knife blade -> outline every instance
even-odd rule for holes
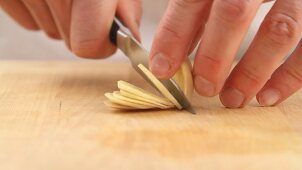
[[[137,40],[129,33],[127,33],[127,28],[122,25],[117,19],[115,19],[112,25],[110,32],[110,38],[111,42],[127,56],[131,62],[133,68],[150,84],[158,91],[160,90],[153,83],[142,71],[138,66],[140,64],[144,65],[148,69],[149,54]],[[169,92],[176,100],[178,103],[182,108],[178,108],[180,109],[184,109],[191,113],[196,114],[196,113],[188,99],[186,97],[181,89],[173,79],[170,79],[166,80],[159,80]]]

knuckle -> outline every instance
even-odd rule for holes
[[[249,67],[241,67],[239,70],[239,74],[241,74],[243,79],[241,79],[247,81],[245,82],[252,86],[256,86],[262,83],[262,77],[260,75],[262,74],[258,74],[256,70]]]
[[[196,57],[199,59],[195,60],[195,65],[202,66],[202,68],[196,68],[196,66],[193,67],[198,70],[206,70],[211,72],[211,77],[216,80],[222,79],[221,78],[221,76],[225,74],[225,69],[227,65],[225,61],[220,58],[222,57],[218,57],[219,55],[212,53],[204,53],[202,54],[197,54],[200,55]]]
[[[284,13],[275,13],[267,22],[267,30],[268,34],[267,35],[270,41],[275,44],[283,45],[287,45],[295,42],[298,40],[301,33],[301,27],[298,21],[289,15]]]
[[[254,1],[248,0],[217,0],[216,7],[219,9],[217,10],[216,11],[217,15],[224,20],[233,22],[240,21],[241,21],[247,18],[249,13],[250,13],[250,6],[253,4],[250,4]]]
[[[178,39],[182,39],[180,38],[184,37],[186,31],[182,28],[186,28],[182,25],[186,24],[190,24],[191,23],[187,22],[188,18],[188,14],[193,16],[198,15],[200,15],[200,8],[203,6],[202,3],[209,3],[209,0],[173,0],[168,7],[168,8],[161,23],[160,27],[163,34],[167,34],[177,38]]]
[[[162,36],[162,37],[167,36],[172,37],[178,39],[182,39],[183,35],[178,31],[172,27],[170,25],[168,20],[167,20],[168,22],[161,27],[163,35]]]
[[[297,68],[293,66],[289,65],[286,66],[282,67],[281,66],[281,71],[284,76],[289,76],[294,80],[300,84],[302,84],[302,70],[300,70]]]
[[[214,70],[219,70],[222,66],[223,64],[221,60],[217,59],[217,57],[207,55],[203,55],[202,57],[204,64],[213,69]]]

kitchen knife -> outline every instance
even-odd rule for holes
[[[133,68],[150,84],[157,90],[160,91],[146,75],[141,70],[138,66],[139,64],[143,64],[147,69],[148,67],[149,53],[145,50],[139,42],[129,33],[128,29],[121,24],[117,19],[115,19],[112,25],[110,32],[110,38],[111,42],[127,56],[131,62]],[[169,92],[176,100],[181,107],[183,107],[179,109],[184,109],[191,113],[196,114],[195,110],[194,110],[189,101],[186,97],[183,92],[177,84],[173,79],[169,79],[167,80],[159,80]]]

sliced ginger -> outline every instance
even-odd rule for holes
[[[116,91],[112,93],[106,93],[105,96],[108,100],[104,102],[107,106],[114,109],[123,110],[129,110],[152,109],[168,109],[175,108],[182,109],[181,105],[177,101],[163,85],[144,65],[140,64],[138,66],[146,76],[150,79],[160,92],[164,96],[162,97],[154,94],[136,86],[124,81],[118,81],[117,85],[120,91]],[[193,92],[193,82],[191,72],[191,63],[188,61],[182,65],[180,69],[173,78],[178,84],[183,91],[187,98],[190,99]]]
[[[109,101],[115,104],[116,104],[129,107],[139,109],[149,109],[154,108],[154,107],[142,104],[140,104],[128,101],[117,97],[112,94],[114,93],[106,93],[105,95]]]
[[[124,91],[133,94],[137,94],[133,96],[135,96],[141,100],[144,100],[148,102],[155,103],[163,103],[161,104],[169,106],[174,105],[168,99],[161,97],[147,91],[133,85],[124,81],[118,81],[118,88],[122,91]]]
[[[161,94],[173,103],[178,109],[182,109],[181,105],[178,102],[168,90],[169,89],[166,89],[164,85],[143,65],[141,64],[139,65],[138,66],[153,83],[161,93]]]
[[[135,100],[142,101],[152,104],[156,105],[154,106],[162,109],[167,109],[173,107],[174,107],[172,103],[169,103],[167,106],[166,103],[159,102],[154,100],[150,100],[143,97],[142,96],[134,95],[126,91],[121,90],[120,93],[120,94],[124,96]]]

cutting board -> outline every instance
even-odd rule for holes
[[[105,61],[0,61],[0,169],[5,170],[26,169],[35,170],[73,170],[136,169],[140,170],[145,169],[251,169],[302,169],[302,93],[298,92],[288,100],[276,107],[260,108],[254,100],[249,107],[242,109],[227,109],[222,106],[217,98],[205,98],[195,95],[193,104],[199,114],[194,115],[184,111],[173,110],[157,111],[117,112],[107,108],[103,103],[104,98],[103,94],[117,89],[116,80],[125,80],[140,86],[145,87],[144,82],[132,70],[127,63],[116,63]]]

